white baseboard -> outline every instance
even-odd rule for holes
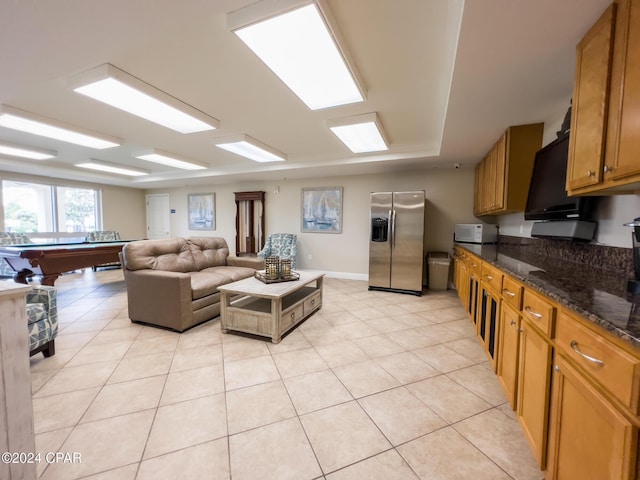
[[[297,271],[301,271],[317,273],[324,273],[327,278],[334,278],[365,281],[368,281],[368,274],[364,274],[345,272],[336,272],[322,271],[303,269],[297,269]]]

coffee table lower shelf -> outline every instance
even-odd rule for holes
[[[270,298],[242,295],[231,297],[229,292],[222,292],[221,304],[222,302],[221,322],[222,332],[226,333],[230,330],[268,337],[276,344],[280,342],[282,335],[322,307],[322,282],[320,277],[316,286],[304,286],[284,296],[274,296]]]

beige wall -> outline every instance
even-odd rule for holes
[[[105,230],[115,230],[119,231],[123,239],[137,239],[145,237],[146,227],[146,214],[144,198],[144,192],[139,189],[117,187],[99,184],[69,181],[55,178],[17,174],[0,171],[0,196],[1,194],[1,180],[7,180],[22,181],[52,185],[100,189],[102,194],[103,208],[103,226]],[[4,212],[2,212],[2,202],[0,202],[0,231],[4,231]]]
[[[231,250],[235,253],[235,213],[234,192],[260,190],[265,191],[266,233],[286,232],[298,234],[298,268],[321,270],[353,277],[367,278],[368,272],[368,249],[370,193],[376,191],[426,190],[426,202],[425,251],[436,250],[451,251],[454,224],[478,221],[472,216],[473,198],[473,167],[457,169],[452,168],[445,169],[435,168],[416,173],[331,177],[273,182],[237,184],[221,186],[150,190],[145,193],[168,193],[170,197],[170,207],[176,211],[171,217],[171,236],[215,235],[225,237]],[[301,189],[305,187],[318,187],[323,186],[343,186],[343,232],[338,234],[301,233]],[[187,198],[188,193],[203,193],[214,192],[216,199],[216,231],[188,231]]]

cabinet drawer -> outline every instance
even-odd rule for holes
[[[316,309],[319,308],[322,302],[320,291],[319,291],[314,294],[304,301],[304,315],[307,315]]]
[[[281,322],[281,331],[284,332],[288,328],[302,319],[304,315],[304,311],[302,303],[282,313]]]
[[[615,397],[636,414],[640,413],[639,397],[640,385],[640,359],[634,357],[563,312],[559,315],[556,333],[556,346],[562,350],[565,356],[570,358]]]
[[[522,299],[523,287],[517,282],[508,276],[504,276],[503,281],[502,292],[502,296],[503,300],[517,310],[521,310],[522,306]]]
[[[541,296],[528,289],[524,289],[522,310],[524,318],[537,327],[550,338],[553,338],[553,333],[555,318],[555,308],[552,303]]]
[[[471,273],[476,274],[478,277],[481,273],[481,266],[482,262],[476,257],[470,255],[468,261],[468,265]]]
[[[502,289],[503,273],[491,265],[483,262],[481,269],[482,281],[491,288],[497,293],[500,293]]]

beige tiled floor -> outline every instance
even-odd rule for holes
[[[181,334],[131,323],[127,316],[127,298],[121,270],[68,274],[59,279],[60,330],[56,356],[46,359],[39,355],[31,359],[36,445],[39,452],[80,452],[82,463],[38,464],[38,470],[43,480],[85,478],[114,480],[151,479],[318,479],[336,480],[363,479],[500,479],[539,480],[543,478],[470,325],[454,292],[427,293],[421,297],[367,291],[366,282],[326,278],[324,307],[276,345],[261,339],[221,333],[218,319]]]

